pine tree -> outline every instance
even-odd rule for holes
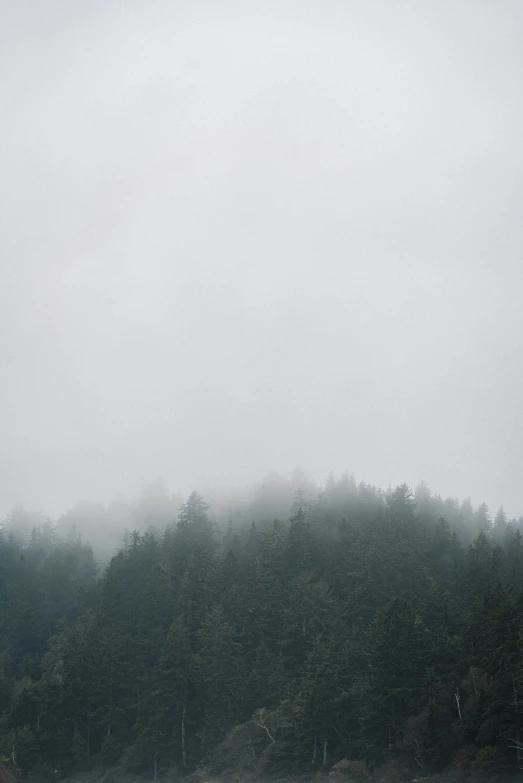
[[[430,663],[430,650],[429,637],[421,620],[406,601],[397,598],[379,612],[371,630],[368,649],[369,658],[367,672],[361,682],[361,696],[363,701],[362,724],[362,741],[365,752],[380,756],[389,748],[398,748],[403,741],[402,728],[409,716],[417,714],[422,706],[424,673]]]
[[[195,661],[191,648],[189,631],[183,617],[181,616],[173,621],[167,635],[159,658],[157,676],[157,687],[161,695],[160,708],[166,727],[165,740],[170,743],[171,750],[177,763],[181,768],[186,769],[188,764],[187,755],[187,746],[188,726],[193,731],[196,719],[191,711],[190,698],[194,691]]]
[[[203,726],[206,741],[213,744],[222,739],[230,728],[247,717],[242,710],[245,696],[246,678],[242,649],[233,625],[222,607],[218,604],[210,612],[199,634],[200,648],[197,658],[198,680],[202,689],[204,707]]]
[[[304,571],[310,571],[313,567],[313,563],[317,549],[315,545],[314,538],[311,527],[306,518],[306,515],[301,506],[290,518],[290,524],[287,533],[287,538],[285,556],[285,569],[288,577],[291,578]]]

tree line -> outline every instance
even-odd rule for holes
[[[100,576],[91,547],[75,531],[62,538],[51,523],[35,528],[28,541],[6,531],[0,535],[0,752],[34,779],[50,779],[76,769],[115,765],[155,780],[172,773],[186,775],[197,769],[303,774],[328,769],[344,759],[373,767],[395,759],[424,775],[451,767],[492,774],[518,769],[523,759],[521,728],[523,697],[523,540],[520,521],[509,520],[501,508],[492,521],[486,506],[441,499],[422,485],[414,493],[405,485],[385,492],[345,476],[329,479],[319,494],[297,489],[286,519],[269,519],[265,511],[250,523],[233,508],[224,529],[217,528],[205,499],[193,492],[170,525],[129,534]]]

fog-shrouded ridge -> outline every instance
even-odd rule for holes
[[[392,490],[359,480],[346,471],[337,477],[332,473],[320,484],[301,468],[296,468],[289,477],[273,472],[255,484],[225,488],[206,488],[201,491],[210,507],[209,515],[218,541],[227,536],[231,525],[238,531],[248,530],[253,523],[262,529],[272,524],[275,519],[284,520],[299,507],[323,530],[342,521],[353,523],[381,513]],[[58,538],[79,537],[92,548],[99,564],[104,567],[134,531],[144,534],[151,530],[160,535],[177,521],[180,510],[187,499],[182,493],[169,489],[165,482],[158,480],[143,487],[140,495],[115,497],[108,503],[82,499],[53,519],[44,513],[16,504],[0,522],[0,529],[27,545],[36,530],[44,528],[54,531]],[[457,529],[464,544],[471,543],[480,532],[505,531],[508,538],[519,531],[523,534],[523,515],[511,518],[502,506],[491,510],[485,502],[473,503],[471,498],[442,497],[422,482],[414,489],[414,497],[419,514],[427,514],[434,520],[445,519],[452,529]]]
[[[8,527],[0,532],[0,773],[6,781],[25,779],[45,783],[73,780],[83,783],[110,779],[117,783],[201,781],[251,783],[262,780],[349,783],[399,783],[423,777],[435,783],[519,781],[523,748],[521,725],[523,694],[523,519],[511,520],[501,507],[492,519],[487,507],[434,496],[424,484],[413,491],[405,484],[384,491],[357,481],[349,474],[330,476],[319,491],[297,474],[290,480],[272,477],[253,493],[218,499],[214,509],[198,491],[181,500],[158,485],[148,488],[137,503],[119,504],[143,529],[128,530],[110,560],[102,546],[97,557],[76,523],[92,524],[97,507],[72,509],[60,523],[43,522],[24,537]],[[111,507],[99,507],[98,545],[111,521]],[[177,504],[176,518],[165,523]]]
[[[0,215],[0,516],[19,503],[58,515],[80,497],[99,498],[104,505],[158,475],[170,477],[186,496],[193,486],[246,485],[272,469],[288,474],[296,463],[306,464],[318,479],[349,464],[381,486],[426,481],[447,496],[469,494],[517,516],[523,505],[520,477],[523,469],[521,260],[523,9],[519,0],[443,2],[313,0],[257,3],[142,0],[20,0],[3,4],[0,31]]]

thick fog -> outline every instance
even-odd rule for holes
[[[424,480],[435,490],[523,514],[522,185],[523,4],[519,0],[405,1],[171,2],[156,0],[2,0],[0,34],[0,268],[0,514],[18,503],[56,515],[82,497],[103,502],[160,477],[174,490],[245,484],[275,469],[287,473],[301,464],[317,479],[348,468],[360,479],[383,485]]]

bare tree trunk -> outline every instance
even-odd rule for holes
[[[514,674],[513,677],[513,700],[514,710],[516,718],[516,722],[515,733],[516,733],[515,742],[517,754],[517,758],[518,768],[522,769],[522,758],[521,735],[519,707],[516,684]]]
[[[261,710],[258,719],[258,721],[253,721],[255,725],[256,725],[264,730],[272,743],[274,743],[275,739],[266,725],[264,720],[263,717],[263,710]]]
[[[323,751],[323,767],[325,767],[327,758],[327,738],[326,736],[324,740]]]
[[[111,734],[111,724],[113,705],[113,697],[114,675],[114,664],[115,663],[111,662],[110,670],[109,691],[109,715],[107,729],[107,736],[109,737]]]
[[[424,762],[422,748],[420,742],[415,738],[412,744],[414,751],[414,758],[416,762],[422,770],[424,767]]]
[[[182,714],[181,727],[181,739],[182,761],[182,766],[186,769],[186,756],[185,733],[185,727],[186,705],[185,701],[184,703]]]
[[[154,783],[156,783],[157,779],[157,751],[155,748],[153,759],[153,779]]]
[[[460,696],[458,687],[456,687],[455,696],[460,722],[462,722],[462,718],[460,706]]]
[[[204,761],[204,751],[206,732],[206,726],[204,726],[203,729],[201,736],[201,764],[203,767]]]
[[[311,764],[314,765],[316,760],[317,750],[317,739],[316,734],[314,737],[313,752]]]

